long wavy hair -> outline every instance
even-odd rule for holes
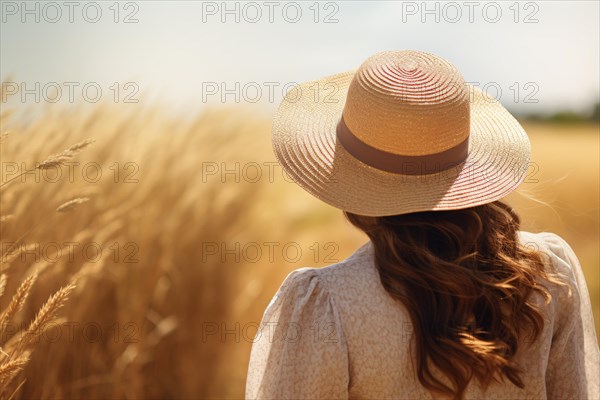
[[[345,212],[346,218],[355,226],[367,234],[374,246],[375,260],[382,284],[388,293],[403,304],[410,314],[416,346],[418,380],[428,390],[457,399],[462,399],[468,384],[475,377],[485,388],[494,380],[500,382],[506,377],[516,386],[523,388],[522,370],[513,359],[524,337],[534,342],[544,327],[543,315],[532,299],[533,292],[538,292],[547,303],[551,298],[549,290],[541,283],[539,278],[562,284],[556,275],[545,271],[542,253],[519,242],[517,236],[521,221],[513,209],[499,200],[485,205],[459,210],[421,212],[396,216],[370,217]],[[431,363],[449,379],[451,387],[433,375]]]

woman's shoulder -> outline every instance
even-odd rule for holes
[[[262,323],[271,325],[287,327],[293,325],[298,329],[311,330],[317,330],[334,327],[336,332],[342,333],[341,315],[347,308],[347,302],[338,284],[350,275],[345,267],[353,265],[353,256],[336,263],[322,268],[304,267],[290,271],[280,285],[264,312]]]
[[[535,243],[545,245],[543,246],[552,250],[558,250],[558,252],[564,252],[565,248],[571,250],[569,245],[564,238],[555,233],[546,231],[538,232],[537,233],[526,231],[518,231],[518,234],[523,243]]]
[[[286,277],[281,287],[292,287],[322,286],[323,288],[335,290],[336,286],[345,286],[346,288],[354,282],[359,283],[369,279],[370,276],[374,276],[375,268],[371,242],[367,242],[354,251],[351,255],[346,258],[329,265],[322,267],[304,267],[293,270]]]
[[[544,255],[543,259],[546,271],[553,275],[553,280],[543,280],[543,286],[549,290],[553,298],[551,302],[554,306],[554,312],[561,314],[572,312],[579,307],[580,298],[588,296],[587,286],[580,261],[567,241],[556,233],[548,232],[530,233],[532,232],[520,232],[521,241],[526,246],[538,251]]]
[[[335,299],[343,305],[349,298],[367,290],[369,285],[376,287],[380,285],[374,262],[371,243],[367,242],[354,251],[349,257],[324,267],[303,267],[290,271],[283,281],[270,303],[270,307],[286,303],[295,304],[296,308],[300,303],[308,307],[315,307],[324,300],[331,303]]]
[[[318,268],[305,267],[291,271],[282,283],[279,296],[284,297],[295,303],[297,308],[299,303],[306,309],[313,309],[318,308],[325,304],[330,304],[345,317],[370,314],[374,308],[381,310],[385,309],[396,310],[397,305],[387,293],[383,287],[375,264],[372,243],[368,242],[354,251],[350,256],[334,264]]]
[[[549,256],[550,261],[549,266],[554,267],[555,272],[561,273],[565,275],[572,276],[580,266],[579,261],[572,248],[564,238],[555,233],[546,231],[535,233],[520,230],[519,235],[521,243],[535,250],[537,250]]]

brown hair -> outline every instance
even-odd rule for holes
[[[539,284],[538,277],[560,284],[553,274],[545,272],[543,260],[539,251],[518,242],[517,234],[521,221],[512,208],[499,201],[484,205],[460,210],[421,212],[396,216],[368,217],[345,212],[346,217],[352,224],[366,233],[374,244],[375,262],[383,285],[387,292],[405,306],[410,316],[416,342],[417,372],[420,383],[431,391],[461,399],[470,380],[474,377],[486,387],[493,380],[506,377],[519,388],[525,387],[521,378],[522,369],[513,360],[524,334],[532,341],[536,340],[544,326],[543,316],[529,297],[536,291],[548,302],[551,297],[547,288]],[[449,378],[451,388],[431,373],[430,362]]]

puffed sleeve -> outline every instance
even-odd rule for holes
[[[259,329],[253,341],[246,384],[246,399],[347,399],[349,381],[347,348],[340,317],[335,301],[318,275],[318,270],[311,268],[301,268],[290,273],[286,278],[265,310]]]
[[[546,375],[546,385],[548,399],[599,399],[600,361],[600,355],[589,293],[579,260],[567,242],[558,235],[550,233],[544,233],[544,239],[553,255],[554,264],[559,272],[571,286],[571,293],[565,290],[560,291],[557,308],[557,321],[555,325]]]

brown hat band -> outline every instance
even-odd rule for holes
[[[373,147],[365,143],[354,135],[347,126],[342,116],[337,126],[337,135],[338,139],[342,145],[352,156],[366,164],[378,169],[393,173],[409,175],[421,175],[439,172],[446,170],[461,163],[467,158],[468,150],[469,137],[455,146],[441,152],[427,155],[417,156],[397,155]]]

